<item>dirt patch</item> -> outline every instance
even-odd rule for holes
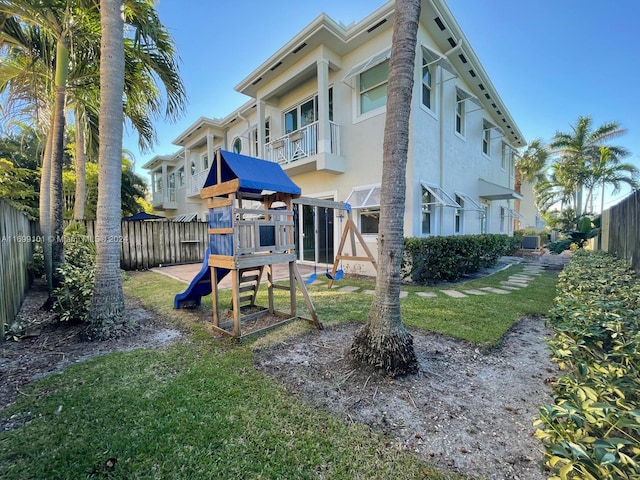
[[[17,321],[28,323],[34,321],[37,327],[30,327],[28,336],[19,342],[7,341],[0,343],[0,412],[15,400],[27,383],[62,370],[71,365],[96,356],[116,351],[145,347],[156,347],[165,345],[182,337],[181,332],[164,324],[151,312],[141,307],[138,302],[130,298],[125,301],[126,315],[136,327],[134,333],[129,336],[102,342],[84,342],[79,338],[83,325],[57,322],[52,313],[41,309],[47,298],[46,288],[41,282],[35,282],[28,294],[17,317]],[[0,422],[0,428],[11,428],[11,426]]]
[[[541,444],[534,436],[533,421],[538,417],[538,406],[552,401],[548,380],[558,370],[550,361],[544,338],[548,333],[541,318],[522,318],[506,336],[500,348],[485,355],[470,344],[439,335],[413,331],[415,349],[420,365],[420,373],[403,379],[390,379],[374,372],[356,370],[345,355],[359,325],[351,324],[312,332],[278,345],[257,350],[255,363],[257,367],[309,403],[336,413],[349,422],[360,422],[385,435],[387,447],[407,449],[440,468],[469,476],[477,476],[489,479],[536,480],[547,478],[539,470]]]

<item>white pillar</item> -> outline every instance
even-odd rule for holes
[[[317,154],[331,153],[330,131],[329,110],[329,98],[328,94],[329,84],[329,67],[328,60],[322,58],[317,61],[318,104],[318,139]]]
[[[264,100],[258,99],[256,104],[257,112],[257,140],[258,148],[257,157],[263,159],[264,159],[264,146],[266,141],[265,122],[265,105]]]

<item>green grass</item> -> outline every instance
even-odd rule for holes
[[[0,418],[25,418],[26,422],[22,428],[0,433],[0,479],[72,479],[97,478],[123,479],[312,478],[351,479],[421,478],[428,479],[456,478],[452,475],[438,473],[413,456],[385,443],[383,437],[361,425],[347,425],[330,413],[312,408],[253,368],[252,346],[273,342],[309,328],[305,322],[296,322],[242,345],[211,338],[210,322],[197,313],[172,309],[173,295],[184,289],[185,285],[155,273],[138,273],[125,282],[125,292],[181,328],[191,331],[189,342],[163,349],[145,349],[109,354],[77,365],[28,386],[15,404],[0,413]],[[405,324],[485,344],[494,345],[520,314],[543,314],[553,300],[555,275],[544,273],[525,289],[506,295],[487,295],[482,297],[425,299],[412,294],[401,302]],[[365,320],[372,297],[358,293],[349,294],[314,285],[310,290],[321,321],[326,324]],[[511,270],[454,288],[465,289],[496,284],[521,268],[513,266]],[[335,286],[352,285],[373,289],[373,281],[343,279]],[[285,292],[278,292],[277,303],[282,310],[287,305]],[[114,471],[107,471],[104,462],[110,458],[118,459]],[[229,304],[229,292],[221,292],[221,305]],[[202,310],[210,314],[210,299],[204,299]]]

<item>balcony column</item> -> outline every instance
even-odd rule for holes
[[[257,113],[257,138],[258,148],[257,157],[263,159],[265,158],[264,153],[264,146],[266,142],[265,121],[265,102],[259,98],[256,103]]]
[[[208,133],[206,139],[207,137],[207,154],[209,166],[208,168],[210,168],[214,160],[214,136]]]
[[[318,135],[317,154],[331,153],[330,133],[329,110],[329,98],[328,94],[329,84],[329,61],[323,58],[317,61],[318,104]]]
[[[167,164],[163,162],[162,167],[162,196],[163,204],[168,201],[168,185],[167,168]]]

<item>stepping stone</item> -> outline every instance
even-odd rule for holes
[[[522,289],[520,288],[522,287],[503,284],[500,288],[509,290],[516,291]],[[500,282],[503,283],[505,282]]]
[[[465,290],[464,293],[474,295],[486,295],[486,292],[483,292],[479,290],[471,289],[473,290]]]
[[[408,295],[408,291],[400,291],[399,298],[406,298]]]
[[[509,279],[517,279],[521,280],[530,281],[535,280],[535,277],[519,274],[514,274],[509,277]]]
[[[373,295],[375,294],[375,290],[365,290],[361,293],[368,295]]]
[[[419,297],[433,298],[437,297],[437,294],[434,292],[416,292],[416,295],[421,296]]]
[[[524,274],[528,274],[539,275],[542,271],[542,269],[537,267],[535,268],[524,268],[523,271]]]
[[[338,289],[338,290],[343,292],[350,293],[355,292],[359,290],[359,287],[353,286],[345,286]]]
[[[456,290],[455,290],[439,290],[444,294],[454,298],[464,298],[468,296]]]
[[[479,289],[489,292],[499,294],[508,294],[511,292],[509,291],[492,287],[482,287]]]
[[[523,288],[528,286],[528,283],[524,282],[517,281],[511,280],[507,280],[509,281],[501,281],[500,283],[503,285],[508,285]]]

